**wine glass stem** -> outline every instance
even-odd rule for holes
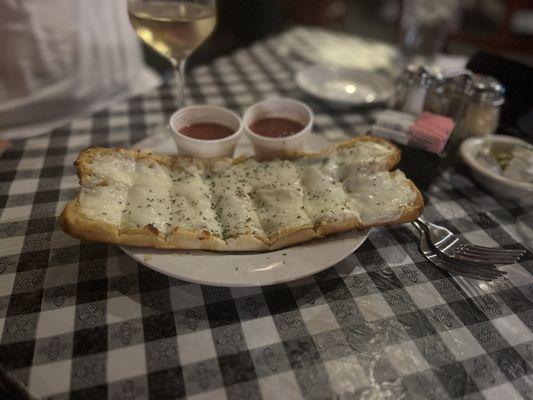
[[[185,99],[185,73],[186,57],[180,61],[173,63],[174,72],[176,83],[177,106],[179,110],[180,109],[186,106]]]

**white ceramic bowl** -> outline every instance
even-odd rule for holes
[[[226,108],[206,105],[197,105],[183,108],[174,113],[170,119],[170,126],[172,135],[175,141],[180,155],[192,156],[200,158],[231,157],[233,154],[238,141],[243,129],[243,124],[241,119],[237,114]],[[195,139],[184,135],[179,130],[184,127],[195,123],[217,123],[234,130],[233,134],[222,139],[210,140]]]
[[[461,156],[470,168],[474,177],[477,182],[498,197],[508,198],[516,200],[524,200],[533,198],[533,184],[529,183],[512,180],[495,172],[481,162],[479,158],[479,153],[488,146],[504,150],[508,150],[518,145],[529,145],[520,139],[504,135],[493,135],[489,136],[476,138],[469,138],[462,143],[460,149]]]
[[[301,102],[292,99],[284,98],[276,98],[262,101],[254,104],[246,111],[243,117],[244,129],[254,148],[256,155],[266,155],[281,151],[289,151],[304,150],[306,140],[312,129],[314,118],[313,112],[308,106]],[[255,121],[264,118],[286,118],[298,122],[304,126],[301,131],[290,136],[279,138],[274,138],[262,136],[257,134],[250,129],[250,125]]]

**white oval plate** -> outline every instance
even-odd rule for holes
[[[304,91],[320,99],[336,103],[347,105],[365,105],[384,102],[391,98],[393,83],[382,74],[375,72],[362,70],[314,65],[300,70],[296,75],[295,79],[298,86]]]
[[[352,231],[284,249],[268,252],[240,252],[180,251],[124,246],[119,246],[126,254],[147,267],[171,277],[200,284],[235,287],[265,286],[300,279],[322,271],[349,256],[365,241],[369,233],[368,231]],[[172,148],[172,141],[169,134],[152,136],[134,147],[154,151]],[[305,149],[316,152],[329,144],[323,137],[311,133]],[[244,136],[236,148],[236,155],[252,155],[251,143]]]
[[[285,249],[261,253],[227,253],[203,251],[176,251],[124,246],[120,246],[124,252],[142,264],[154,270],[169,276],[196,283],[219,286],[247,287],[252,286],[263,286],[300,279],[319,272],[341,261],[355,251],[366,239],[369,231],[351,231],[340,235],[313,241]]]

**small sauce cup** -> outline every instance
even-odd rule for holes
[[[243,131],[243,123],[241,119],[237,114],[230,110],[222,107],[203,105],[196,105],[183,108],[175,112],[170,119],[170,127],[171,133],[175,141],[180,155],[201,158],[232,157],[237,143]],[[234,132],[230,135],[219,139],[198,139],[182,134],[179,129],[199,123],[210,123],[219,124],[229,128]]]
[[[307,137],[311,134],[314,118],[312,110],[306,105],[299,101],[287,98],[277,98],[275,99],[269,99],[253,104],[245,113],[243,119],[244,125],[244,129],[254,148],[256,154],[262,156],[284,151],[299,151],[304,150]],[[269,137],[260,135],[252,130],[250,127],[256,121],[268,118],[277,118],[288,119],[297,122],[303,126],[301,130],[289,136],[279,137]]]

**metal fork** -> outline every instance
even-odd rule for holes
[[[458,260],[463,261],[484,264],[510,264],[516,262],[525,254],[525,250],[517,250],[501,249],[475,245],[471,244],[446,228],[442,226],[426,221],[423,217],[419,217],[416,221],[426,228],[429,240],[437,249],[445,254]]]
[[[419,246],[421,251],[428,260],[437,267],[451,274],[459,274],[470,278],[482,280],[494,280],[505,274],[505,271],[500,271],[493,267],[494,266],[487,268],[474,263],[468,264],[464,262],[457,262],[450,258],[440,257],[438,253],[430,246],[429,237],[426,229],[415,220],[411,223],[416,227],[420,234],[420,241]]]

